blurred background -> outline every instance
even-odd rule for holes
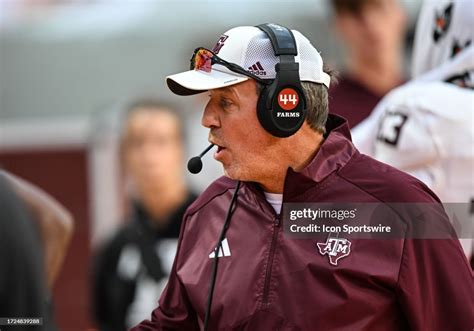
[[[0,166],[34,183],[50,193],[73,213],[75,220],[75,232],[62,270],[54,288],[55,315],[60,330],[86,330],[96,328],[91,312],[91,258],[97,247],[121,225],[124,213],[121,171],[118,152],[120,123],[125,106],[136,97],[154,97],[174,105],[184,118],[186,157],[198,154],[207,146],[207,130],[200,126],[200,116],[207,97],[176,97],[166,89],[165,75],[188,69],[190,56],[197,45],[212,48],[221,33],[234,26],[274,22],[302,31],[318,49],[329,66],[338,69],[343,67],[342,47],[335,39],[330,5],[324,0],[260,1],[232,1],[86,0],[80,1],[52,0],[0,0]],[[204,159],[204,170],[197,176],[185,175],[192,189],[199,193],[214,179],[222,175],[222,170],[209,153]],[[401,1],[408,15],[406,44],[410,46],[420,0]],[[410,47],[405,47],[403,67],[408,78]]]

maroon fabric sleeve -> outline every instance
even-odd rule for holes
[[[441,239],[412,239],[406,240],[400,269],[397,293],[400,304],[406,316],[412,330],[428,330],[433,331],[456,330],[472,330],[474,326],[474,307],[473,274],[457,240]]]

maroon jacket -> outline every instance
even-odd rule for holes
[[[383,331],[402,330],[457,331],[473,329],[473,275],[457,240],[421,240],[417,239],[365,240],[353,240],[350,254],[336,266],[329,264],[328,257],[318,253],[315,239],[290,239],[283,233],[282,223],[255,184],[243,183],[240,189],[236,208],[226,235],[228,249],[220,259],[209,330],[276,330],[347,331],[370,330]],[[329,134],[312,162],[300,174],[288,169],[283,198],[285,202],[437,202],[437,198],[424,184],[404,173],[359,153],[351,143],[347,124],[335,116],[330,116],[328,127]],[[220,233],[236,182],[223,177],[214,182],[188,209],[182,225],[178,250],[169,282],[150,321],[145,321],[131,330],[198,330],[202,328],[213,260],[209,257]]]

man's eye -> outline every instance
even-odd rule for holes
[[[221,99],[220,104],[222,108],[228,108],[232,106],[232,102],[226,99]]]

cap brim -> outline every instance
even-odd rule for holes
[[[192,70],[172,75],[166,77],[166,81],[169,88],[172,92],[178,95],[192,95],[204,92],[208,90],[216,89],[233,85],[243,82],[250,78],[244,76],[231,74],[213,69],[210,73],[199,70]]]

